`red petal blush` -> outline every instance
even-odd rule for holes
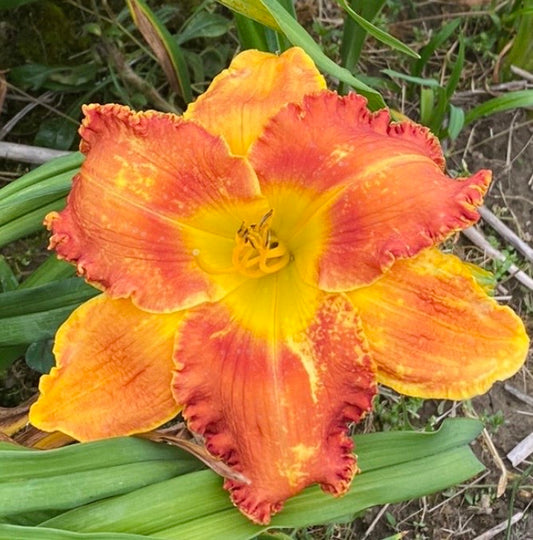
[[[172,115],[151,112],[137,113],[119,105],[85,106],[86,117],[83,123],[81,150],[88,154],[79,174],[75,179],[66,210],[47,217],[47,224],[52,230],[51,247],[55,248],[59,256],[77,264],[78,271],[91,282],[105,289],[111,297],[132,297],[137,306],[151,311],[168,312],[216,299],[242,281],[239,276],[227,275],[214,279],[197,264],[195,254],[201,251],[217,259],[210,264],[226,265],[231,261],[235,232],[248,215],[259,216],[268,209],[261,196],[256,177],[245,160],[230,156],[224,141],[204,131],[201,127]]]
[[[287,194],[298,190],[309,193],[308,199],[314,201],[290,219],[296,223],[291,242],[300,244],[299,235],[303,235],[318,220],[328,222],[328,229],[322,252],[313,263],[318,269],[318,286],[325,291],[345,291],[370,283],[377,278],[397,259],[409,257],[475,222],[479,218],[476,208],[481,202],[490,180],[490,171],[481,171],[469,178],[453,180],[442,173],[443,159],[437,140],[426,129],[408,122],[391,125],[388,111],[370,113],[366,107],[366,99],[354,94],[344,97],[326,91],[305,99],[302,106],[290,105],[273,118],[251,150],[250,160],[258,176],[262,191],[267,198],[280,204]]]
[[[249,484],[226,479],[225,486],[231,493],[231,498],[243,513],[258,523],[268,523],[271,515],[281,509],[284,500],[311,484],[319,483],[324,491],[340,496],[348,489],[353,475],[357,470],[346,423],[359,420],[371,407],[372,399],[376,391],[373,365],[368,355],[355,313],[346,300],[340,296],[324,297],[313,321],[307,329],[291,336],[284,336],[280,328],[278,336],[260,337],[235,320],[231,310],[221,303],[203,306],[191,311],[180,331],[175,356],[177,369],[174,386],[177,401],[184,404],[184,413],[190,429],[205,436],[208,450],[248,478]]]

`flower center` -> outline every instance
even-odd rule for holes
[[[263,216],[259,223],[248,226],[243,222],[236,234],[235,245],[232,256],[232,263],[235,269],[245,276],[256,278],[279,271],[287,265],[292,257],[286,247],[276,236],[270,227],[273,211],[271,210]]]

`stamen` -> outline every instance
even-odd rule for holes
[[[233,252],[232,261],[236,270],[249,277],[260,277],[266,274],[275,273],[287,265],[291,258],[290,254],[285,246],[275,236],[270,227],[273,210],[269,210],[261,219],[258,224],[253,224],[247,227],[243,224],[236,233],[236,245]]]
[[[247,277],[256,278],[279,271],[291,261],[291,255],[285,245],[278,239],[270,228],[273,211],[272,209],[261,218],[258,223],[247,226],[243,221],[236,233],[235,244],[232,255],[231,266],[223,268],[212,267],[199,257],[200,251],[195,249],[192,253],[198,267],[205,272],[212,275],[239,272]]]

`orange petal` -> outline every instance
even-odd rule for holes
[[[348,488],[353,475],[357,470],[345,423],[358,420],[370,407],[375,392],[374,369],[366,350],[356,315],[348,301],[340,295],[322,295],[317,298],[308,290],[302,299],[292,295],[292,317],[288,317],[291,303],[279,304],[285,284],[274,285],[268,281],[255,287],[257,303],[246,297],[254,291],[252,284],[247,291],[237,291],[231,307],[227,304],[204,305],[189,312],[179,335],[176,351],[175,395],[183,405],[190,429],[205,436],[208,450],[248,479],[249,483],[225,480],[233,501],[246,516],[259,523],[268,523],[271,515],[281,509],[284,501],[310,484],[319,483],[324,491],[337,495],[343,494]],[[296,330],[308,317],[308,300],[317,307],[312,320],[304,329]],[[270,286],[272,294],[261,297],[261,291]],[[293,321],[286,327],[283,321]]]
[[[65,211],[47,216],[47,224],[53,231],[51,243],[60,257],[77,263],[78,271],[90,281],[103,287],[109,295],[116,298],[132,296],[137,306],[152,311],[173,311],[220,297],[233,283],[214,282],[196,263],[195,254],[196,244],[214,243],[221,252],[220,258],[231,259],[235,233],[251,206],[254,215],[264,213],[264,207],[256,211],[256,205],[263,205],[256,177],[244,159],[229,156],[227,147],[222,140],[207,133],[203,128],[172,115],[152,112],[138,113],[119,105],[91,105],[84,108],[86,116],[81,129],[81,150],[88,155],[76,179]]]
[[[383,277],[370,286],[348,293],[361,318],[378,370],[378,380],[404,394],[427,398],[465,399],[486,392],[495,381],[505,379],[513,375],[525,361],[528,348],[528,339],[521,321],[510,308],[501,306],[487,295],[472,275],[470,268],[454,256],[445,254],[430,248],[411,260],[398,261]]]
[[[313,62],[301,48],[291,48],[279,56],[254,50],[248,50],[241,53],[234,58],[229,67],[215,78],[206,92],[190,105],[184,115],[185,118],[197,121],[213,134],[222,135],[228,143],[233,153],[239,155],[246,155],[249,147],[258,137],[268,119],[287,103],[301,101],[304,95],[316,92],[326,87],[325,81],[316,68]]]
[[[174,417],[180,411],[171,392],[174,336],[182,314],[151,314],[139,310],[128,300],[112,300],[103,294],[81,305],[57,331],[55,345],[56,367],[40,381],[40,397],[30,410],[30,423],[45,431],[58,430],[82,441],[134,434],[154,429]]]
[[[315,227],[325,235],[322,253],[316,262],[320,289],[331,291],[349,290],[372,282],[397,259],[412,256],[476,221],[479,217],[475,207],[480,204],[490,179],[490,171],[481,171],[467,179],[453,180],[442,173],[443,159],[438,142],[424,127],[408,122],[392,124],[386,110],[373,114],[368,111],[365,98],[354,94],[344,97],[325,91],[318,95],[306,97],[302,106],[290,105],[273,118],[250,152],[250,160],[259,178],[262,191],[276,211],[275,202],[298,190],[309,203],[296,209],[291,219],[295,223],[293,237],[299,237]],[[327,227],[316,224],[326,221]]]

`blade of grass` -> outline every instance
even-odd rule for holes
[[[453,64],[453,67],[448,81],[444,89],[439,89],[437,96],[437,102],[427,127],[441,139],[444,134],[443,123],[450,106],[450,100],[454,93],[460,79],[464,64],[465,48],[464,40],[460,35],[459,40],[459,48],[457,56]]]
[[[346,17],[344,24],[343,34],[341,42],[341,65],[353,73],[360,56],[367,33],[365,29],[356,23],[354,19],[350,17]],[[377,15],[381,10],[386,0],[377,0],[370,2],[363,0],[351,0],[350,5],[354,11],[358,12],[365,19],[372,22]],[[339,93],[343,94],[347,92],[346,84],[342,83],[339,86]]]
[[[412,75],[417,77],[421,74],[424,67],[427,63],[431,56],[455,31],[461,22],[461,19],[454,19],[448,23],[430,40],[428,44],[421,49],[420,53],[420,57],[414,65],[412,71]]]
[[[383,43],[393,49],[403,53],[413,58],[419,59],[420,57],[418,53],[417,53],[408,46],[393,36],[377,27],[360,15],[350,7],[349,3],[345,0],[337,0],[337,2],[348,14],[353,20],[377,40]]]
[[[533,90],[522,90],[518,91],[512,92],[491,99],[475,107],[467,112],[465,116],[465,126],[480,118],[486,116],[512,109],[521,108],[533,107]]]
[[[441,88],[440,84],[437,80],[433,79],[423,78],[413,76],[398,72],[394,70],[390,69],[384,69],[380,72],[384,73],[392,78],[396,78],[425,87],[436,88]]]

